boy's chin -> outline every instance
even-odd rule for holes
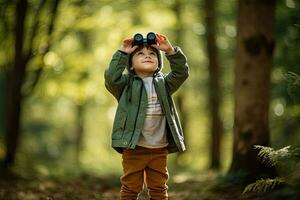
[[[145,65],[145,67],[138,69],[133,70],[137,73],[144,73],[142,74],[147,73],[151,73],[149,74],[153,73],[154,75],[155,71],[157,71],[158,68],[156,67],[149,67],[151,66],[147,67]]]
[[[143,71],[148,72],[154,72],[159,68],[150,66],[149,67],[145,67],[143,70]]]
[[[139,71],[135,71],[135,72],[137,75],[142,74],[143,75],[152,76],[155,72],[157,69],[156,67],[156,69],[146,70]]]

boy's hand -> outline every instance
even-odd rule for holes
[[[160,34],[156,34],[157,42],[158,40],[158,45],[154,44],[155,45],[150,45],[158,49],[163,51],[168,55],[172,55],[176,53],[175,50],[169,41],[167,37],[167,36]]]
[[[120,48],[119,49],[119,50],[124,52],[128,54],[131,54],[137,47],[138,49],[138,46],[134,46],[132,47],[133,38],[127,38],[129,39],[125,39],[122,43]]]

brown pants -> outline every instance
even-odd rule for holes
[[[122,161],[124,173],[120,180],[122,185],[121,188],[121,200],[136,200],[139,193],[143,188],[143,185],[145,181],[151,199],[156,200],[167,200],[168,198],[167,191],[168,187],[166,184],[169,177],[167,167],[167,155],[168,153],[167,148],[151,149],[137,146],[136,149],[125,149],[122,154],[123,162]]]

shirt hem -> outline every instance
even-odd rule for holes
[[[168,143],[160,145],[154,145],[156,146],[152,145],[142,144],[138,143],[137,146],[140,146],[146,148],[154,149],[167,147],[168,145]]]

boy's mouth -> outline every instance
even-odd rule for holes
[[[143,61],[143,63],[152,63],[154,62],[149,60],[147,61]]]

